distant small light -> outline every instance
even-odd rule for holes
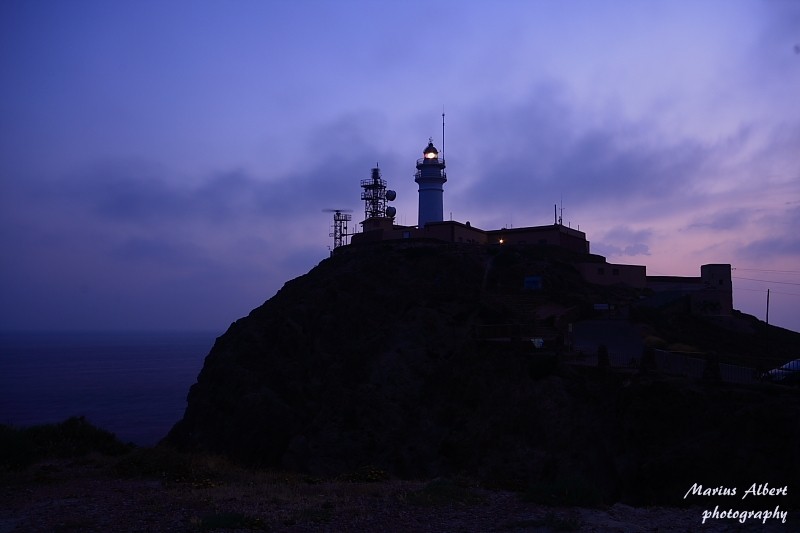
[[[434,152],[429,152],[425,153],[425,158],[428,159],[433,159],[437,157],[437,154]]]
[[[500,244],[503,244],[504,243],[504,239],[501,238],[499,241]]]

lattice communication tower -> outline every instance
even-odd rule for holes
[[[347,224],[353,217],[348,213],[353,211],[349,209],[324,209],[323,212],[333,212],[333,219],[332,232],[328,235],[334,239],[333,249],[334,249],[347,244],[347,239],[351,234],[348,233],[348,228]]]
[[[361,186],[363,190],[361,198],[365,203],[365,220],[378,217],[386,217],[393,218],[397,212],[394,207],[387,207],[386,202],[393,201],[396,197],[396,192],[392,190],[387,190],[387,182],[381,178],[380,168],[376,167],[371,169],[371,179],[361,180]]]

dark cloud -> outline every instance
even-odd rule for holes
[[[762,261],[766,259],[784,257],[794,257],[800,260],[800,236],[796,234],[792,235],[785,235],[756,240],[739,249],[737,254],[743,258],[754,261]]]
[[[173,239],[161,238],[157,235],[152,235],[145,237],[134,237],[125,239],[121,242],[112,246],[109,252],[111,258],[129,263],[153,263],[162,266],[176,266],[197,265],[208,261],[208,257],[199,246],[191,243],[177,242]]]
[[[635,229],[625,226],[616,226],[606,231],[602,234],[601,238],[615,242],[624,241],[628,242],[635,241],[649,241],[653,235],[653,231],[649,229]]]
[[[3,183],[0,219],[5,250],[0,291],[8,297],[0,310],[0,320],[8,327],[25,323],[48,327],[79,327],[80,323],[112,328],[135,324],[139,327],[195,327],[199,324],[225,324],[245,314],[287,281],[302,274],[328,255],[328,215],[321,212],[324,207],[358,208],[359,180],[369,177],[370,160],[386,153],[372,148],[370,142],[345,120],[332,125],[328,132],[340,131],[341,135],[328,147],[284,174],[260,175],[242,168],[196,176],[176,176],[161,164],[139,159],[107,159],[75,170],[57,179],[50,177]],[[65,319],[65,306],[46,305],[49,297],[67,301],[74,292],[78,308]]]
[[[369,176],[370,161],[386,152],[372,148],[364,138],[348,132],[354,128],[341,123],[329,130],[342,132],[338,140],[331,139],[334,149],[329,145],[323,153],[310,157],[295,169],[282,175],[258,175],[241,168],[201,176],[183,177],[173,176],[168,169],[146,161],[126,159],[105,160],[73,172],[61,179],[40,180],[20,185],[16,183],[14,193],[27,203],[46,206],[51,219],[75,216],[93,217],[97,225],[133,224],[139,226],[153,226],[172,224],[204,223],[225,226],[244,221],[260,223],[279,218],[313,216],[326,206],[358,207],[359,181]]]
[[[724,210],[720,212],[704,214],[697,218],[696,221],[689,224],[688,229],[697,229],[728,230],[737,230],[745,227],[748,221],[748,213],[744,208],[733,210]]]
[[[78,210],[112,221],[136,220],[145,221],[167,214],[182,216],[185,207],[178,190],[169,185],[169,171],[150,161],[128,158],[100,160],[71,171],[65,176],[39,182],[35,199],[44,202],[56,209]]]
[[[547,197],[554,201],[563,196],[568,197],[572,208],[591,208],[602,205],[615,210],[642,202],[655,204],[648,209],[659,209],[660,202],[686,197],[698,175],[714,154],[699,142],[684,141],[655,143],[647,125],[630,123],[620,119],[587,129],[581,127],[577,111],[568,105],[554,88],[548,86],[538,91],[535,98],[525,105],[508,109],[498,117],[498,122],[475,127],[475,131],[486,131],[489,140],[485,153],[473,159],[471,173],[478,178],[461,194],[460,199],[473,207],[521,205],[529,200]],[[593,117],[584,117],[590,124]]]
[[[756,48],[761,55],[762,63],[772,64],[770,59],[774,60],[781,57],[791,60],[791,53],[800,53],[800,43],[798,43],[798,28],[800,28],[800,6],[795,0],[777,0],[772,2],[756,4],[763,20],[763,28]],[[780,64],[786,65],[786,61],[781,61]]]
[[[608,257],[612,257],[629,256],[629,257],[650,255],[649,243],[652,239],[653,231],[648,229],[635,229],[625,226],[617,226],[599,235],[597,239],[591,242],[592,252]]]
[[[800,235],[797,231],[800,226],[800,207],[795,207],[782,211],[770,212],[759,221],[767,228],[766,236],[753,240],[737,250],[737,254],[746,260],[759,261],[782,258],[793,258],[800,263]]]

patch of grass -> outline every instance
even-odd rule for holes
[[[408,493],[406,497],[407,502],[414,505],[429,506],[440,506],[456,504],[463,505],[472,505],[482,503],[486,500],[484,497],[476,492],[465,483],[456,481],[448,478],[438,478],[426,483],[421,490]]]
[[[123,443],[112,433],[94,426],[82,417],[72,417],[58,424],[49,424],[23,428],[0,425],[0,467],[16,470],[23,469],[40,460],[52,458],[73,458],[82,457],[93,452],[108,456],[120,456],[134,449],[135,445]]]

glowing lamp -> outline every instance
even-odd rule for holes
[[[423,152],[423,158],[428,161],[433,160],[438,160],[438,151],[433,144],[432,139],[430,139],[428,145]]]

